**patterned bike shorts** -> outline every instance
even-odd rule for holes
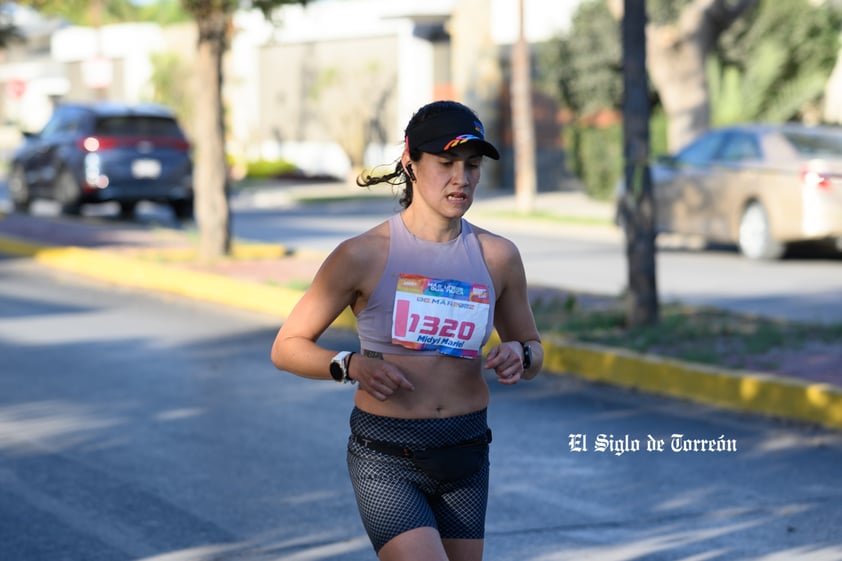
[[[349,440],[347,459],[349,472],[362,521],[374,548],[378,552],[389,540],[407,531],[422,527],[436,528],[443,539],[483,539],[488,496],[489,464],[487,459],[479,470],[457,481],[443,482],[432,478],[415,466],[411,459],[381,453]],[[479,437],[487,432],[487,413],[485,409],[467,415],[437,419],[406,419],[376,416],[354,408],[350,421],[352,434],[365,439],[384,441],[415,449],[447,446]]]

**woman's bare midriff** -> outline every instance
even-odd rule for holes
[[[371,414],[399,418],[443,418],[469,414],[486,408],[490,398],[489,389],[482,373],[482,358],[470,359],[426,355],[416,356],[394,355],[383,355],[385,360],[399,367],[416,390],[410,391],[402,388],[383,402],[364,391],[358,390],[355,395],[355,404],[358,408]]]

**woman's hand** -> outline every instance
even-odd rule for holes
[[[414,387],[397,366],[381,359],[370,358],[359,354],[354,354],[349,369],[349,376],[351,380],[357,382],[361,390],[365,391],[380,401],[385,401],[402,389],[414,392]]]
[[[484,368],[494,370],[500,383],[511,385],[520,381],[524,372],[523,363],[523,349],[519,342],[515,341],[508,341],[500,344],[491,349],[486,358]]]

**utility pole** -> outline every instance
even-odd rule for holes
[[[524,8],[525,0],[519,0],[518,37],[513,47],[511,73],[512,71],[511,97],[514,158],[515,193],[517,210],[522,213],[532,212],[535,206],[536,186],[536,173],[534,127],[531,94],[531,69],[529,45],[525,35]]]

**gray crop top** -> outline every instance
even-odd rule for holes
[[[389,219],[390,236],[389,253],[384,271],[366,306],[357,316],[357,326],[361,349],[388,354],[440,354],[473,358],[481,355],[481,348],[488,340],[492,331],[496,297],[490,273],[485,262],[477,236],[470,224],[463,219],[461,234],[453,240],[439,243],[417,239],[406,227],[399,213]]]

